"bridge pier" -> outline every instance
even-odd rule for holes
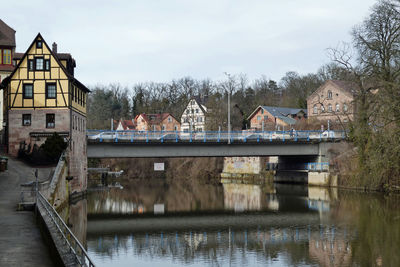
[[[222,180],[228,179],[229,180],[237,180],[243,183],[263,182],[269,176],[265,169],[267,158],[263,157],[224,157],[224,161],[223,170],[221,174]]]

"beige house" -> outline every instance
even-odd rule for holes
[[[308,119],[317,119],[323,121],[327,121],[339,123],[340,121],[345,123],[353,119],[354,111],[354,107],[353,103],[354,99],[354,93],[357,86],[356,84],[351,82],[338,80],[328,80],[322,85],[312,94],[307,99]]]
[[[250,128],[256,130],[281,130],[290,129],[294,127],[296,123],[300,120],[305,120],[307,117],[307,110],[303,109],[293,108],[280,107],[264,106],[259,106],[249,115],[248,120],[250,123]]]
[[[136,116],[135,119],[136,130],[139,131],[180,131],[180,125],[179,121],[171,114],[169,113],[151,114],[147,114],[143,113]]]

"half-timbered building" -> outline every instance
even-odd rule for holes
[[[57,53],[55,44],[52,51],[39,32],[25,53],[14,58],[16,66],[12,73],[2,83],[4,90],[6,135],[9,155],[17,156],[18,151],[23,144],[28,144],[31,148],[35,145],[40,146],[47,138],[55,132],[64,137],[69,143],[69,175],[75,178],[72,181],[73,189],[80,190],[86,188],[86,170],[87,166],[86,147],[86,114],[87,94],[91,91],[74,77],[75,62],[71,55]]]

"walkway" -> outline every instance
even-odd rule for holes
[[[33,169],[17,160],[9,159],[8,171],[0,173],[0,262],[0,266],[52,266],[56,265],[52,261],[49,250],[42,238],[40,231],[35,222],[34,214],[29,211],[16,212],[16,208],[20,197],[20,184],[34,179]],[[42,180],[48,177],[49,169],[44,168],[39,170],[39,178]]]

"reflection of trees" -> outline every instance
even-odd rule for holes
[[[148,181],[138,180],[122,182],[124,190],[114,189],[107,191],[91,192],[88,197],[88,211],[89,215],[98,214],[131,214],[138,213],[141,208],[146,212],[152,213],[154,204],[160,203],[165,204],[165,208],[167,212],[185,212],[196,211],[223,210],[223,201],[222,188],[214,185],[200,184],[193,181],[180,180],[176,181],[154,180]]]
[[[311,237],[313,241],[321,242],[332,239],[331,230],[329,227],[322,229],[318,227],[311,228],[307,227],[292,228],[265,228],[244,230],[232,229],[205,231],[200,230],[185,232],[155,233],[140,233],[129,235],[120,235],[100,237],[88,237],[88,243],[89,249],[100,255],[106,255],[111,258],[116,257],[121,253],[126,254],[133,254],[142,257],[146,257],[150,259],[161,258],[171,258],[179,261],[183,263],[192,263],[199,260],[203,262],[211,263],[211,265],[220,265],[220,261],[225,261],[230,260],[235,263],[247,263],[252,255],[265,262],[276,258],[283,253],[287,254],[289,264],[296,265],[311,261],[308,257],[308,243]],[[336,238],[343,237],[343,230],[337,230]]]
[[[336,220],[348,223],[354,226],[358,233],[357,238],[351,242],[351,248],[353,256],[352,261],[353,265],[366,266],[370,266],[374,265],[381,266],[399,266],[400,262],[400,195],[391,196],[375,195],[368,194],[362,195],[355,193],[341,192],[335,211],[332,215]]]

